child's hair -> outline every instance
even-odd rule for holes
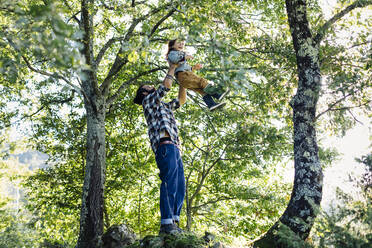
[[[168,51],[166,55],[166,57],[167,59],[169,54],[174,48],[173,47],[177,40],[178,39],[172,39],[174,40],[170,40],[168,43]]]

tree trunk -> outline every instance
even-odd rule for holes
[[[187,178],[186,187],[186,218],[187,216],[186,225],[186,229],[187,231],[191,231],[192,223],[192,208],[191,210],[192,204],[192,199],[190,199],[189,194],[189,178]]]
[[[320,206],[322,195],[322,180],[323,176],[318,154],[318,148],[316,136],[315,121],[316,108],[319,95],[321,77],[319,63],[319,47],[312,37],[306,15],[306,2],[303,0],[286,0],[287,13],[292,35],[293,43],[296,53],[298,72],[298,87],[296,95],[292,99],[291,104],[293,111],[294,139],[294,160],[295,174],[293,190],[290,201],[285,211],[278,222],[259,240],[255,243],[255,247],[265,248],[266,247],[286,247],[278,242],[280,235],[274,232],[283,224],[290,228],[297,235],[304,240],[308,237],[316,215],[315,208]]]
[[[80,248],[92,248],[101,247],[102,245],[101,237],[103,233],[104,192],[105,174],[106,167],[105,162],[105,102],[103,97],[99,98],[94,95],[93,90],[91,90],[89,100],[85,99],[85,105],[87,116],[87,150],[85,176],[84,181],[82,197],[82,203],[80,221],[80,232],[77,247]]]
[[[187,222],[186,229],[187,231],[191,231],[192,223],[192,213],[189,205],[187,205],[186,212]]]

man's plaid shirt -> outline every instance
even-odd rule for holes
[[[171,139],[176,145],[180,144],[178,135],[178,131],[175,119],[173,113],[173,111],[180,107],[179,99],[174,99],[170,102],[166,103],[161,100],[166,94],[170,89],[166,88],[164,85],[160,85],[156,91],[146,96],[143,100],[142,104],[144,112],[145,117],[148,125],[148,133],[150,140],[152,149],[156,155],[156,153],[160,139],[160,133],[165,130],[169,133]]]

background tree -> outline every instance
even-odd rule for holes
[[[254,244],[258,247],[276,247],[280,246],[279,237],[274,234],[275,230],[282,224],[287,226],[302,239],[305,240],[308,236],[315,219],[317,211],[313,208],[319,207],[322,196],[323,177],[321,164],[319,160],[318,149],[318,145],[316,134],[317,105],[321,90],[321,69],[322,57],[320,51],[322,50],[321,42],[326,36],[329,28],[336,22],[348,13],[356,8],[364,7],[370,5],[372,1],[356,1],[337,14],[329,20],[320,25],[315,32],[311,30],[309,22],[308,11],[309,5],[306,1],[290,0],[286,0],[286,7],[293,45],[295,51],[298,75],[298,86],[296,94],[291,101],[291,106],[293,110],[294,144],[294,150],[295,172],[294,185],[290,201],[286,210],[283,214],[278,222],[266,233],[264,237]],[[326,111],[330,110],[336,105],[350,96],[357,97],[365,88],[368,77],[362,79],[357,86],[349,85],[346,88],[338,89],[344,93],[342,98],[335,103],[329,104],[330,108]],[[355,71],[361,74],[361,69],[368,69],[368,64],[364,60],[360,61],[361,67]],[[360,102],[359,106],[367,105],[371,100],[363,98],[355,101]],[[352,77],[356,75],[354,70],[351,70]]]
[[[127,85],[147,73],[137,68],[137,73],[128,77],[126,81],[117,80],[118,85],[111,87],[114,79],[118,79],[119,72],[125,74],[123,68],[132,62],[136,61],[137,54],[130,45],[132,41],[140,47],[145,47],[149,40],[157,32],[159,27],[175,10],[171,3],[159,1],[157,6],[143,2],[138,3],[134,2],[110,6],[102,2],[86,1],[33,1],[5,2],[2,9],[7,11],[6,16],[10,21],[12,17],[18,19],[15,26],[3,26],[2,30],[5,38],[7,48],[14,50],[15,58],[10,53],[5,62],[10,63],[15,62],[18,66],[41,75],[46,79],[29,86],[23,87],[24,90],[32,88],[39,89],[39,99],[45,99],[37,110],[25,117],[30,117],[47,107],[55,116],[57,112],[50,109],[51,104],[61,104],[66,103],[76,105],[85,110],[86,140],[86,150],[84,180],[82,195],[80,223],[80,231],[78,247],[95,247],[100,245],[100,237],[103,231],[103,205],[106,164],[105,135],[105,123],[106,113]],[[127,9],[127,22],[112,23],[108,18],[111,12],[123,16],[121,12],[114,11],[118,8]],[[106,63],[104,69],[100,65],[103,59],[111,60],[112,55],[114,63]],[[139,35],[135,29],[141,23],[143,33]],[[66,90],[69,96],[57,94],[62,89]],[[13,69],[8,69],[14,71],[14,77],[8,79],[16,79],[18,71]],[[113,36],[108,40],[102,39],[108,35]],[[93,22],[93,16],[97,16],[98,22]],[[147,69],[153,72],[160,68]],[[79,98],[75,98],[75,94],[79,94]],[[38,45],[35,41],[42,41]],[[142,37],[140,43],[138,37]]]
[[[169,23],[174,30],[164,33],[168,36],[181,33],[177,26],[182,26],[188,21],[184,16],[185,5],[178,11],[177,4],[160,1],[155,5],[143,2],[133,2],[124,4],[87,1],[21,1],[15,2],[5,1],[2,8],[5,20],[2,27],[4,49],[2,59],[4,66],[2,70],[4,76],[4,95],[21,104],[22,111],[13,111],[4,117],[6,127],[11,124],[11,118],[19,114],[20,120],[31,119],[33,123],[37,148],[43,151],[52,150],[54,162],[76,153],[84,156],[73,162],[67,162],[70,166],[85,164],[81,208],[79,246],[99,246],[101,234],[103,230],[104,192],[106,161],[105,121],[107,112],[113,112],[117,106],[114,102],[123,92],[126,87],[142,76],[157,71],[163,67],[151,65],[147,61],[159,61],[159,41],[165,40],[157,31],[167,31],[170,27],[160,28],[171,15],[176,12],[181,13]],[[208,28],[208,19],[200,19],[195,28]],[[85,139],[81,144],[86,148],[85,152],[79,149],[78,142],[71,142],[67,137],[77,139]],[[78,125],[79,129],[70,129],[67,125]],[[22,92],[17,97],[13,99],[15,91]],[[86,125],[86,134],[81,135],[81,131]],[[98,22],[93,22],[93,16],[97,17]],[[55,144],[55,140],[67,142]],[[67,183],[66,178],[58,183]],[[107,34],[112,37],[106,41]],[[50,171],[49,178],[55,173]],[[120,11],[126,9],[125,15]],[[24,78],[33,79],[27,82]],[[37,101],[41,104],[30,104]],[[210,2],[205,7],[212,6]],[[146,55],[147,51],[154,52]],[[118,19],[113,18],[116,14]],[[36,94],[31,92],[37,90]],[[69,118],[65,120],[67,114]]]

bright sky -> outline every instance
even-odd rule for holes
[[[339,160],[334,163],[328,168],[324,170],[324,182],[322,206],[325,207],[332,203],[335,199],[335,190],[337,186],[346,192],[354,192],[357,190],[349,179],[349,175],[352,174],[356,177],[360,176],[362,172],[362,166],[354,160],[357,158],[361,158],[361,156],[366,155],[371,152],[372,132],[371,120],[366,117],[357,117],[363,124],[358,123],[354,128],[348,131],[344,137],[338,138],[333,136],[323,137],[324,142],[327,147],[336,147],[337,149],[342,155]],[[321,0],[321,5],[326,19],[330,19],[334,14],[333,12],[337,4],[337,0]],[[366,8],[362,10],[361,18],[365,19],[372,14],[370,10]]]
[[[358,196],[355,186],[349,179],[350,174],[358,178],[363,172],[361,164],[355,161],[355,158],[359,158],[368,154],[371,150],[372,127],[370,122],[367,117],[361,119],[363,124],[357,124],[353,129],[349,130],[343,138],[339,138],[330,136],[326,137],[326,146],[336,147],[339,152],[343,154],[340,158],[341,159],[324,170],[324,182],[322,208],[327,208],[336,198],[335,191],[337,187],[341,188],[344,192],[351,193],[356,197]]]

